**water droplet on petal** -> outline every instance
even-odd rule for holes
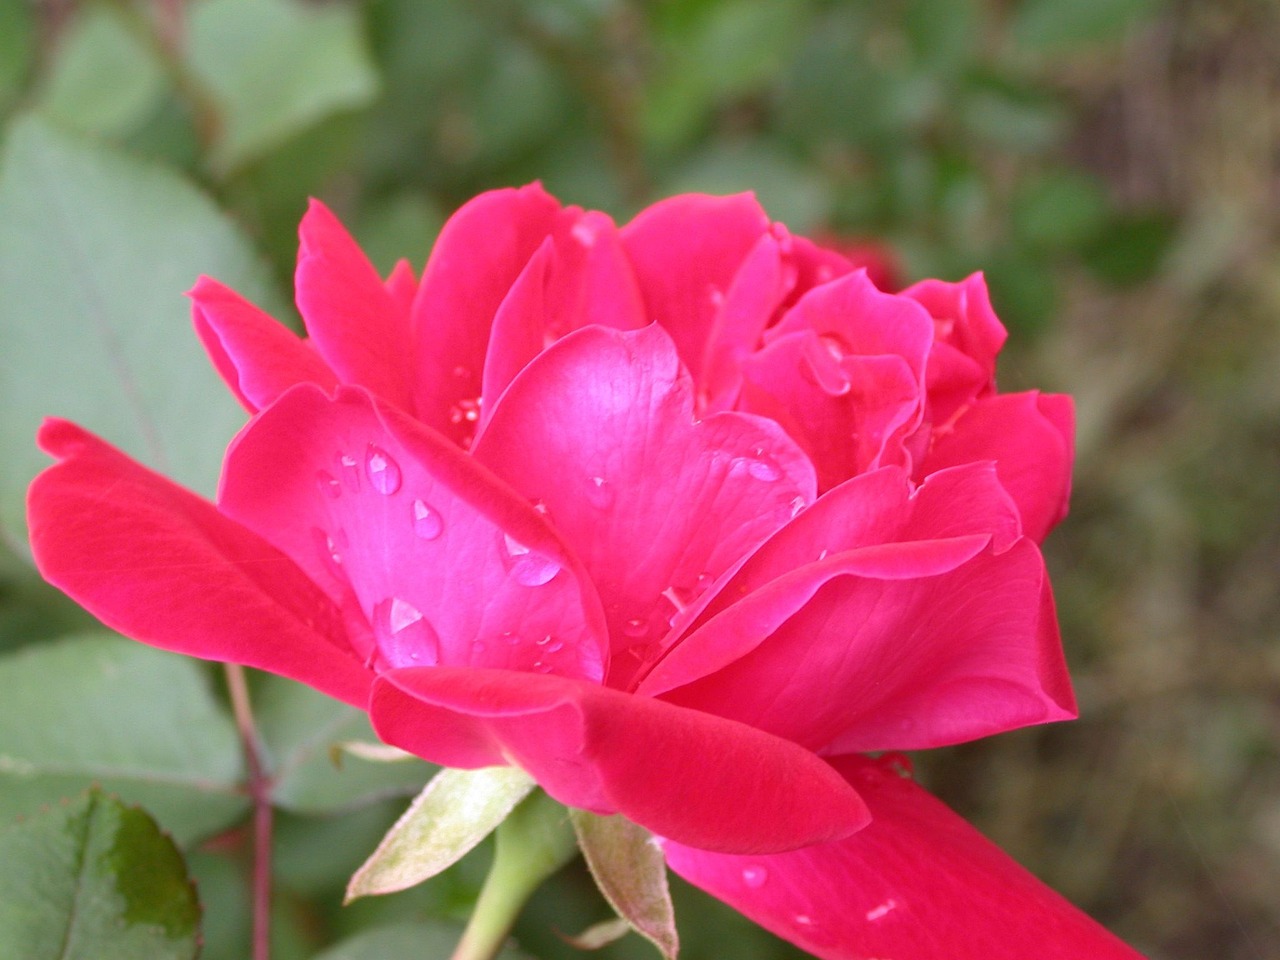
[[[803,496],[797,494],[790,502],[791,517],[793,518],[803,511],[807,505]]]
[[[355,458],[346,454],[339,454],[336,458],[342,480],[350,491],[354,493],[360,492],[360,472],[359,465]]]
[[[510,562],[509,568],[514,579],[520,584],[531,587],[544,585],[554,578],[562,568],[561,564],[555,559],[536,552],[508,535],[503,534],[504,543]]]
[[[768,871],[764,866],[758,865],[749,865],[743,868],[742,874],[743,882],[749,887],[753,889],[758,889],[766,883],[768,878]]]
[[[399,465],[388,453],[370,442],[367,448],[365,464],[367,476],[375,490],[384,495],[394,494],[401,487],[402,475]]]
[[[833,333],[824,333],[819,335],[819,342],[829,355],[837,362],[841,361],[852,349],[851,345],[842,337]]]
[[[613,506],[616,498],[614,489],[604,477],[594,476],[589,478],[587,485],[586,494],[588,502],[597,509],[606,510]]]
[[[515,633],[511,631],[507,631],[502,634],[502,638],[508,645],[515,646],[520,642],[520,637]]]
[[[649,631],[649,624],[647,619],[637,618],[632,618],[625,621],[622,627],[622,631],[625,636],[632,639],[639,639],[647,636]]]
[[[430,623],[418,609],[408,602],[397,597],[390,597],[378,603],[373,609],[372,624],[379,649],[385,661],[392,667],[400,667],[434,665],[439,660],[439,637]]]
[[[867,920],[872,922],[877,921],[886,916],[898,907],[898,903],[895,899],[891,898],[865,913]]]
[[[465,423],[474,425],[480,419],[481,401],[479,397],[460,400],[451,407],[449,417],[451,423],[457,425]]]
[[[752,477],[765,482],[775,482],[782,476],[782,471],[776,462],[761,449],[757,448],[746,462],[747,471]]]
[[[444,525],[443,519],[438,511],[421,499],[415,499],[412,505],[413,529],[417,537],[426,540],[435,540],[442,534]]]
[[[542,660],[534,661],[533,668],[534,671],[541,674],[546,674],[551,672],[553,668],[552,665]]]
[[[576,222],[570,231],[573,238],[584,247],[589,248],[595,245],[598,229],[592,224],[583,219]]]
[[[312,536],[317,548],[318,553],[323,564],[332,575],[339,578],[343,578],[342,567],[342,557],[334,538],[325,531],[319,528],[312,528]]]
[[[796,924],[803,926],[812,926],[814,922],[811,916],[804,914],[797,914],[792,918]]]
[[[321,493],[331,499],[337,499],[341,494],[341,484],[332,474],[325,470],[319,470],[316,474],[316,480],[317,486]]]

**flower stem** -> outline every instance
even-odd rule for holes
[[[252,894],[253,936],[252,960],[270,960],[270,926],[273,812],[271,800],[271,784],[263,766],[259,739],[253,718],[244,668],[236,664],[223,664],[235,719],[245,757],[248,774],[248,787],[253,807],[253,865]]]
[[[497,830],[494,860],[466,929],[451,960],[493,960],[498,954],[521,909],[538,886],[576,854],[576,841],[565,809],[539,790],[519,805]]]

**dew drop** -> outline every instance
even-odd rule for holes
[[[552,635],[546,635],[541,638],[535,640],[535,644],[539,646],[546,646],[551,643],[552,639]]]
[[[570,231],[573,238],[585,248],[591,248],[596,242],[598,229],[584,219],[574,224]]]
[[[753,478],[766,482],[776,482],[782,475],[782,471],[778,464],[758,447],[746,463],[747,471]]]
[[[439,660],[439,637],[430,623],[416,607],[398,597],[389,597],[375,605],[372,617],[372,625],[380,652],[387,663],[393,667],[434,665]]]
[[[436,540],[443,531],[444,524],[441,514],[424,501],[420,499],[415,499],[412,505],[413,529],[416,536],[424,540]]]
[[[837,362],[842,361],[852,348],[844,338],[832,333],[819,334],[819,342],[829,355]]]
[[[370,442],[367,448],[365,462],[366,472],[372,486],[380,493],[386,495],[394,494],[401,487],[402,475],[399,465],[388,453]]]
[[[508,535],[503,534],[504,543],[510,563],[510,571],[514,579],[522,585],[531,587],[544,585],[554,578],[562,568],[561,564],[555,559],[536,552]]]
[[[790,515],[793,519],[806,508],[806,502],[803,496],[797,495],[791,499],[789,503],[790,511]]]
[[[508,645],[515,646],[520,642],[520,637],[512,631],[506,631],[500,636]]]
[[[474,424],[478,422],[480,415],[481,403],[479,397],[460,400],[451,407],[449,417],[451,423],[457,425],[465,423]]]
[[[542,660],[536,660],[533,665],[533,670],[538,673],[542,674],[546,674],[551,672],[553,668],[552,665]]]
[[[649,624],[646,619],[638,618],[632,618],[625,621],[622,627],[622,631],[625,636],[632,639],[639,639],[647,636],[649,631]]]
[[[867,920],[872,922],[880,920],[897,908],[898,904],[895,899],[891,898],[865,913]]]
[[[758,889],[764,885],[768,879],[768,871],[764,866],[758,865],[749,865],[743,868],[742,874],[743,882],[749,887],[753,889]]]
[[[587,485],[586,496],[589,503],[597,509],[606,510],[613,506],[616,498],[614,489],[605,478],[598,476],[589,477]]]
[[[346,454],[339,454],[336,459],[343,482],[350,491],[354,493],[360,492],[360,472],[359,465],[355,458]]]
[[[707,292],[708,299],[712,308],[718,310],[723,306],[725,299],[724,292],[714,285],[708,285]]]
[[[321,493],[331,499],[337,499],[341,494],[341,484],[332,474],[325,470],[319,470],[316,474],[316,480],[317,486]]]
[[[342,568],[342,557],[334,538],[325,531],[319,528],[312,528],[312,536],[322,563],[332,575],[339,578],[343,577]]]
[[[793,916],[794,922],[799,925],[809,927],[814,924],[812,917],[806,914],[797,914]]]

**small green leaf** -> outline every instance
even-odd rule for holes
[[[143,803],[184,843],[226,826],[243,814],[247,804],[240,790],[242,756],[233,723],[214,700],[202,664],[102,632],[34,645],[0,658],[0,781],[0,821],[36,811],[40,806],[98,783],[130,801]]]
[[[51,74],[40,93],[37,104],[42,113],[75,129],[90,133],[119,136],[137,129],[159,103],[164,91],[164,72],[152,48],[131,28],[119,11],[101,4],[91,4],[81,8],[61,39]]]
[[[586,862],[602,893],[621,918],[640,934],[650,940],[666,960],[674,960],[679,950],[679,942],[667,880],[665,859],[648,831],[619,815],[601,816],[574,809],[570,814]]]
[[[42,417],[56,415],[75,420],[143,461],[204,493],[213,493],[226,444],[244,421],[244,414],[213,372],[190,326],[190,307],[182,295],[203,272],[215,276],[270,310],[277,305],[264,268],[245,239],[205,197],[173,172],[136,160],[28,117],[10,126],[0,167],[0,325],[5,335],[0,357],[0,448],[0,529],[17,552],[25,552],[25,492],[33,476],[50,463],[32,440]]]
[[[446,769],[437,774],[387,834],[372,855],[352,876],[345,898],[349,901],[362,896],[395,892],[419,884],[451,866],[492,832],[535,787],[532,778],[515,767],[495,767],[471,771]]]
[[[378,81],[362,37],[358,11],[350,5],[301,3],[294,0],[210,0],[193,8],[190,27],[190,68],[208,88],[221,110],[221,123],[212,158],[215,167],[225,173],[258,158],[329,115],[367,105],[377,92]]]
[[[0,956],[29,960],[190,960],[198,955],[200,908],[179,851],[146,813],[93,790],[75,800],[0,831],[0,930]]]
[[[321,814],[355,809],[388,797],[409,797],[420,790],[435,768],[415,758],[403,763],[392,764],[341,753],[337,745],[349,741],[377,743],[366,713],[296,682],[264,674],[256,678],[253,700],[258,729],[267,747],[273,802],[291,812]]]

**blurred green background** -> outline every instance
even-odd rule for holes
[[[1079,458],[1072,516],[1046,545],[1083,715],[1078,723],[1018,733],[917,759],[924,782],[1040,876],[1157,960],[1280,958],[1280,113],[1280,6],[1269,0],[633,0],[237,0],[106,2],[0,0],[0,114],[7,124],[0,180],[0,305],[0,394],[9,551],[0,568],[0,673],[13,685],[20,659],[86,626],[85,618],[31,576],[14,520],[21,489],[40,463],[29,442],[39,413],[75,414],[76,360],[46,374],[28,359],[79,320],[41,269],[75,276],[89,261],[106,275],[107,308],[163,325],[162,342],[191,341],[182,291],[207,270],[286,315],[298,221],[311,194],[334,206],[384,271],[401,255],[420,267],[443,217],[479,190],[539,179],[563,201],[606,210],[620,220],[670,192],[755,190],[770,213],[796,231],[884,243],[907,281],[986,270],[997,311],[1012,331],[1000,384],[1072,392],[1079,403]],[[400,807],[415,773],[373,776],[354,796],[281,802],[277,960],[312,957],[340,937],[382,922],[464,917],[484,870],[484,850],[421,890],[340,909],[340,888]],[[167,822],[163,799],[153,811],[189,845],[206,910],[206,958],[244,957],[243,837],[234,830],[202,843],[200,826]],[[689,960],[789,958],[800,955],[719,905],[679,886],[678,916]],[[517,932],[532,957],[580,957],[553,932],[575,933],[608,913],[581,870],[569,868],[537,897]],[[156,379],[179,385],[202,372],[196,349],[155,356]],[[137,262],[136,248],[174,252],[197,234],[202,242],[169,275]],[[275,687],[258,685],[283,727],[309,722]],[[646,958],[652,950],[632,936],[597,955]],[[24,811],[20,783],[0,781],[6,811]],[[0,706],[0,754],[22,718]],[[64,790],[94,777],[77,767]]]

